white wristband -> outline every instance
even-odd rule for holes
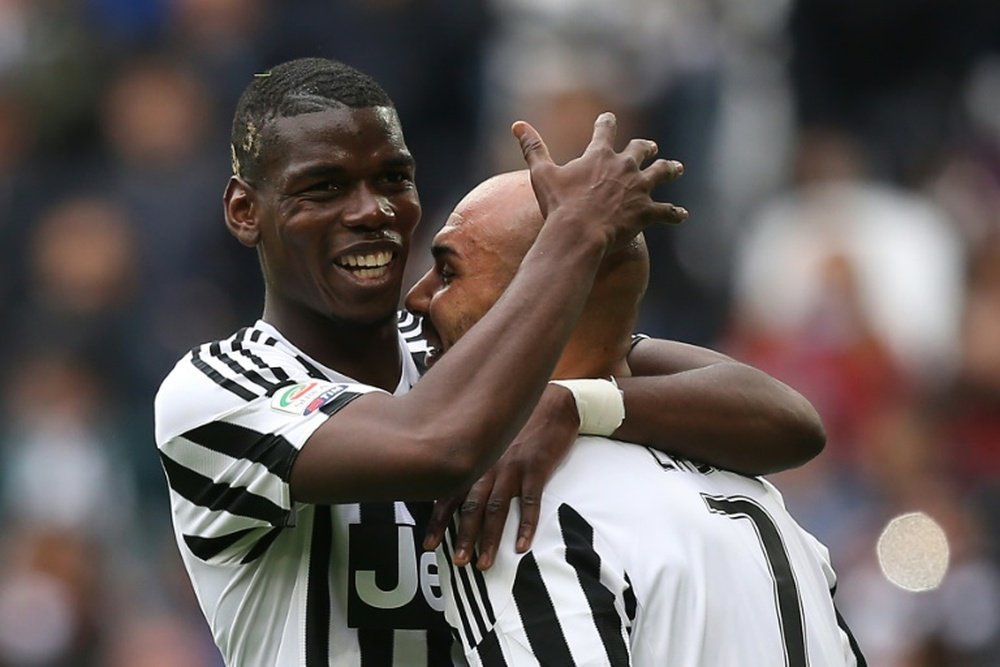
[[[574,379],[572,380],[554,380],[550,383],[560,385],[568,389],[573,395],[580,420],[579,433],[584,434],[609,436],[623,423],[625,411],[623,394],[613,379],[609,380],[599,379]]]

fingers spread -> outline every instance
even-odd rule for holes
[[[688,212],[685,208],[668,203],[653,202],[650,213],[652,221],[665,224],[677,224],[685,221],[688,217]]]
[[[604,112],[598,116],[595,121],[592,139],[587,149],[588,151],[597,148],[613,148],[617,130],[617,120],[615,115],[610,112]]]
[[[658,151],[658,146],[654,141],[643,139],[632,139],[624,150],[622,154],[632,157],[637,165],[641,165],[656,155]]]

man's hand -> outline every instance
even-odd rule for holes
[[[554,163],[543,140],[535,129],[524,121],[515,122],[511,131],[519,141],[531,175],[532,185],[543,216],[547,219],[557,210],[578,221],[585,221],[589,229],[604,235],[606,252],[626,246],[642,229],[654,222],[677,223],[687,219],[687,210],[672,204],[656,202],[651,197],[651,190],[660,183],[671,181],[683,173],[683,165],[678,161],[658,159],[646,167],[641,166],[656,155],[658,148],[655,142],[643,139],[633,139],[621,153],[614,150],[617,122],[613,113],[603,113],[596,119],[591,142],[581,156],[561,166]]]
[[[473,485],[465,495],[438,501],[435,505],[424,542],[425,549],[435,549],[440,542],[457,509],[459,516],[459,525],[454,545],[453,563],[460,566],[469,563],[477,551],[476,567],[484,571],[493,564],[505,526],[512,497],[520,497],[521,512],[516,543],[517,552],[522,553],[529,548],[538,522],[542,489],[578,435],[579,419],[575,403],[569,391],[557,385],[548,385],[528,422],[498,462]]]

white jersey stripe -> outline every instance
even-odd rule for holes
[[[182,497],[196,505],[213,510],[225,510],[231,514],[260,519],[272,525],[283,525],[288,515],[288,510],[244,488],[232,487],[227,484],[216,483],[212,479],[193,471],[178,463],[165,454],[161,452],[161,460],[167,476],[170,487]]]
[[[593,545],[594,532],[592,526],[586,522],[580,514],[564,503],[558,508],[558,517],[566,550],[566,560],[574,569],[590,610],[593,621],[604,647],[609,663],[612,667],[629,667],[630,657],[619,614],[615,607],[615,595],[601,582],[601,559]]]
[[[451,589],[455,604],[461,620],[463,633],[461,637],[468,650],[475,647],[481,637],[477,637],[473,632],[469,618],[470,612],[464,588],[460,583],[458,572],[459,568],[453,564],[453,547],[450,534],[446,531],[442,544],[448,563],[447,572],[451,582]]]
[[[242,365],[228,353],[222,350],[222,341],[215,341],[209,345],[209,354],[214,358],[218,359],[222,363],[231,371],[237,375],[245,378],[268,394],[272,393],[278,383],[269,381],[262,377],[255,369],[246,367]],[[235,336],[227,341],[232,351]]]
[[[233,351],[252,362],[259,370],[270,372],[274,377],[276,383],[280,385],[289,381],[289,375],[282,368],[269,365],[260,357],[244,346],[244,341],[254,342],[249,328],[244,328],[233,337],[231,345]],[[259,334],[260,332],[256,330],[251,330],[255,333]]]
[[[226,377],[201,357],[201,352],[200,348],[196,348],[191,351],[190,361],[192,365],[215,383],[241,398],[247,401],[251,401],[261,395],[259,392],[253,391],[243,386],[231,378]]]
[[[576,664],[574,660],[553,604],[552,596],[547,588],[533,553],[529,552],[519,562],[513,589],[513,597],[533,653],[542,664],[548,664],[572,666]]]
[[[234,459],[241,459],[261,464],[284,481],[288,481],[292,464],[299,451],[287,439],[279,435],[262,433],[241,425],[219,421],[215,421],[188,431],[179,436],[206,449],[223,454]],[[180,461],[184,462],[179,452],[188,449],[175,443],[164,449]]]
[[[232,489],[245,489],[247,493],[252,494],[277,506],[282,512],[291,509],[291,501],[286,481],[280,476],[269,471],[267,467],[260,463],[245,459],[236,459],[192,442],[185,442],[180,438],[175,438],[169,447],[164,447],[163,452],[172,462],[185,468],[192,473],[208,479],[211,483],[228,487]]]

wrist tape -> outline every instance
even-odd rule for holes
[[[554,380],[550,383],[561,385],[571,392],[575,401],[580,421],[579,433],[583,434],[609,436],[620,426],[624,419],[625,413],[623,394],[613,379],[574,379],[572,380]]]

